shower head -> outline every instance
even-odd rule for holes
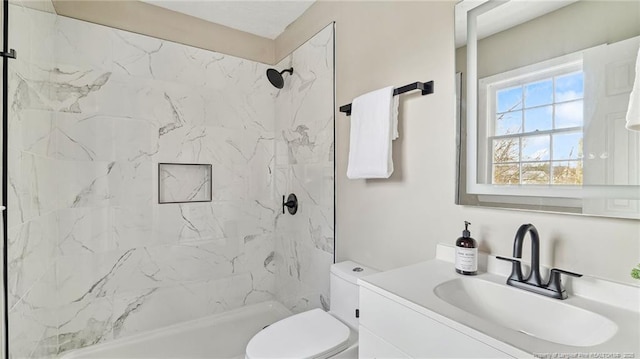
[[[289,74],[293,74],[293,68],[285,69],[279,72],[275,69],[271,68],[266,71],[266,74],[268,78],[268,79],[273,86],[279,89],[282,89],[284,85],[284,80],[282,75],[284,72],[288,72]]]

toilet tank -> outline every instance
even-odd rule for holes
[[[359,278],[379,272],[375,270],[356,263],[351,261],[345,261],[331,265],[330,286],[330,312],[346,324],[357,330],[359,321],[356,317],[356,311],[359,307],[359,288],[357,284],[358,277]]]

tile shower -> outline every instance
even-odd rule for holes
[[[328,26],[275,67],[295,67],[282,90],[271,87],[265,75],[267,65],[11,5],[11,46],[17,50],[19,58],[10,64],[9,183],[9,329],[11,357],[54,357],[66,351],[275,298],[295,312],[315,307],[328,307],[329,267],[333,260],[334,207],[333,26]],[[158,163],[212,163],[212,202],[158,204]],[[295,216],[281,214],[281,195],[296,192],[301,208]]]

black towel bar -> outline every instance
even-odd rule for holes
[[[393,94],[394,96],[415,90],[421,90],[422,95],[426,95],[434,93],[434,81],[429,81],[427,82],[417,82],[413,83],[394,89]],[[347,117],[351,115],[351,110],[352,104],[348,104],[340,107],[339,110],[341,112],[346,113]]]

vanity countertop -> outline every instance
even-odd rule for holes
[[[453,247],[438,244],[436,259],[379,273],[359,279],[359,285],[404,305],[419,313],[481,341],[515,357],[533,356],[540,357],[552,357],[557,353],[566,353],[555,357],[560,357],[611,358],[640,358],[640,288],[606,281],[587,276],[576,279],[564,279],[569,297],[565,300],[542,297],[541,300],[557,301],[559,305],[575,306],[606,317],[617,325],[617,329],[611,338],[602,343],[592,346],[573,346],[560,344],[538,338],[518,331],[469,313],[439,298],[434,291],[438,285],[458,278],[483,280],[506,286],[505,281],[510,272],[511,264],[496,260],[493,256],[484,255],[480,256],[479,275],[471,277],[455,273],[453,261]],[[540,296],[510,286],[514,290],[520,290],[526,295]]]

